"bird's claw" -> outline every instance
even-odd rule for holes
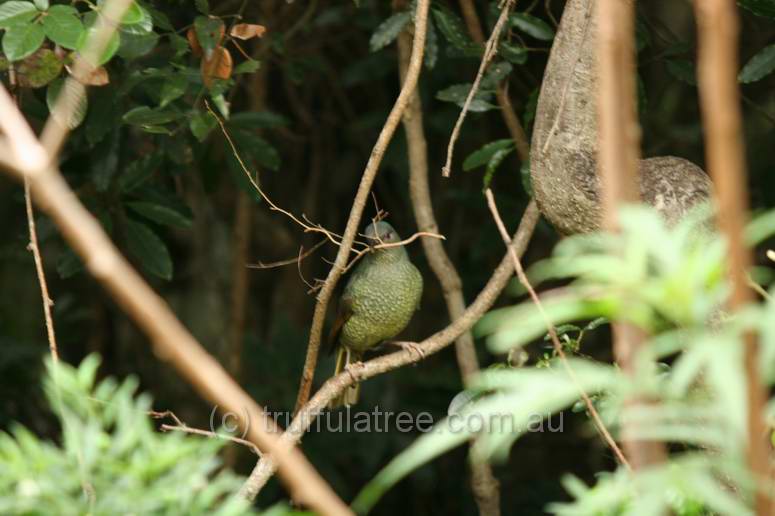
[[[392,341],[391,344],[399,347],[404,350],[408,350],[417,354],[418,356],[418,360],[421,360],[425,358],[425,353],[423,349],[419,345],[414,342],[408,341]]]
[[[352,362],[345,365],[344,369],[349,375],[353,381],[353,382],[357,383],[359,380],[357,376],[359,372],[363,369],[364,365],[362,361],[355,361],[357,362]]]

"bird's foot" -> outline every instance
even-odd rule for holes
[[[404,350],[408,350],[417,354],[418,356],[418,360],[421,360],[425,358],[425,352],[417,343],[409,341],[392,341],[388,344],[394,345]]]
[[[363,361],[355,361],[345,365],[344,370],[349,374],[353,381],[353,382],[358,383],[359,381],[358,374],[363,370],[364,366]]]

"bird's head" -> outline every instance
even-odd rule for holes
[[[379,221],[368,225],[365,229],[364,234],[371,245],[376,245],[380,243],[395,243],[401,240],[400,236],[390,224],[384,221]]]

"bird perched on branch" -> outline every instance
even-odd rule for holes
[[[419,271],[411,262],[403,245],[376,249],[365,255],[353,272],[346,285],[339,303],[338,314],[329,338],[330,345],[338,345],[335,375],[341,373],[351,364],[360,362],[364,352],[394,337],[406,327],[418,307],[423,288],[423,280]],[[379,221],[368,225],[363,233],[373,245],[396,243],[401,240],[394,228],[386,222]],[[359,387],[356,383],[329,404],[330,408],[357,403]]]

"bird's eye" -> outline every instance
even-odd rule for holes
[[[388,231],[385,235],[385,239],[389,239],[392,238],[393,234],[392,231]]]

